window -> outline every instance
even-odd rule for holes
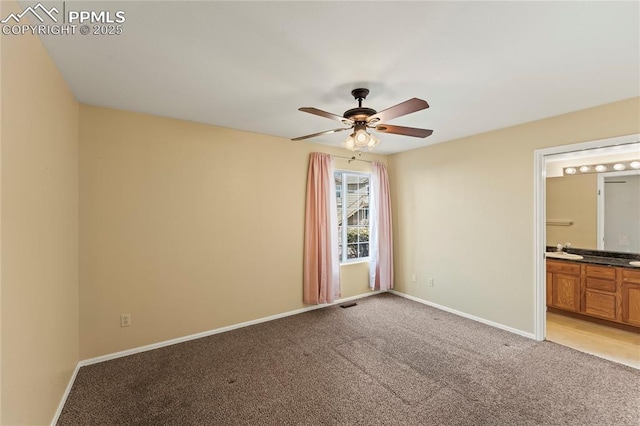
[[[335,173],[335,179],[337,206],[340,261],[347,262],[368,258],[369,254],[369,205],[370,183],[370,174],[340,171]]]

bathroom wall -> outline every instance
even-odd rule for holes
[[[565,245],[568,241],[574,248],[597,249],[597,173],[580,175],[546,178],[546,197],[547,221],[572,221],[572,226],[547,225],[546,229],[547,235],[546,239],[547,245],[554,246],[559,243]]]

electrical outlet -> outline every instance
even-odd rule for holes
[[[433,287],[434,285],[434,280],[435,282],[434,278],[429,278],[427,284],[428,287]]]
[[[415,282],[413,283],[417,282],[417,277],[415,273],[411,275],[411,282]]]
[[[123,314],[121,314],[121,327],[127,327],[131,325],[131,314],[127,313]]]

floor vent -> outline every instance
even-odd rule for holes
[[[357,303],[353,302],[349,303],[346,303],[339,306],[342,308],[349,308],[355,306],[357,306]]]

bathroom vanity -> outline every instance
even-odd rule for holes
[[[563,255],[549,252],[546,261],[546,301],[548,310],[560,313],[567,313],[587,319],[593,319],[613,325],[619,325],[640,332],[640,267],[632,266],[640,260],[639,256],[620,253],[573,249],[565,259]]]

